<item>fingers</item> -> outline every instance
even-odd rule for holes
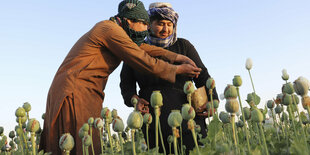
[[[138,100],[138,104],[136,106],[136,110],[141,112],[142,114],[149,113],[149,107],[148,106],[149,104],[150,103],[145,100],[141,98]]]
[[[196,109],[196,112],[199,112],[197,113],[202,112],[207,110],[206,107],[206,103]]]
[[[194,67],[190,69],[192,69],[190,73],[188,74],[187,75],[193,78],[198,78],[199,74],[200,76],[201,68],[199,68],[191,66],[192,67]]]
[[[149,105],[149,102],[142,98],[140,98],[139,102],[140,102],[145,105]]]
[[[193,62],[190,58],[186,57],[188,59],[187,62],[189,64],[195,67],[197,67],[194,61]]]
[[[178,55],[176,59],[176,61],[181,63],[184,64],[189,64],[195,67],[197,67],[194,61],[187,57],[188,56],[182,55]]]
[[[210,115],[206,112],[202,113],[197,113],[197,115],[204,118],[208,118],[209,116]]]
[[[142,115],[146,113],[149,113],[149,108],[150,107],[146,106],[140,104],[139,107],[137,104],[136,109],[136,110],[141,112]]]
[[[198,116],[206,118],[214,116],[212,115],[215,114],[216,110],[214,108],[212,113],[212,109],[211,108],[208,113],[208,111],[200,112],[195,113],[198,115]]]
[[[195,67],[197,67],[194,61],[189,58],[186,56],[184,56],[186,60],[185,63],[187,63]]]

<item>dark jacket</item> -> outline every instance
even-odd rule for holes
[[[168,147],[167,138],[172,133],[167,120],[171,110],[177,109],[181,110],[183,104],[188,103],[186,98],[186,94],[183,92],[183,88],[186,81],[190,80],[194,81],[195,85],[197,88],[201,87],[205,85],[207,80],[210,76],[207,69],[202,62],[196,50],[192,44],[186,39],[179,38],[172,46],[165,48],[173,52],[184,55],[188,57],[194,61],[198,67],[202,69],[202,70],[198,78],[193,79],[187,76],[177,75],[175,83],[169,83],[169,82],[153,76],[140,73],[124,63],[121,73],[121,84],[120,82],[121,91],[124,101],[127,106],[132,107],[131,98],[133,95],[137,95],[142,98],[150,102],[150,97],[153,90],[160,90],[163,97],[163,104],[164,104],[161,108],[161,113],[160,118],[161,128],[163,132],[163,138],[166,143],[165,146]],[[183,133],[183,137],[187,140],[183,142],[188,149],[192,149],[194,146],[191,133],[187,128],[187,122],[183,121],[182,125]],[[195,122],[201,126],[201,134],[206,138],[206,127],[205,118],[200,117],[196,115]],[[151,148],[155,146],[154,141],[155,125],[154,120],[149,129],[150,146]],[[219,99],[215,89],[214,88],[213,95],[213,99]],[[150,112],[155,119],[154,111],[150,105]],[[140,89],[138,94],[137,94],[136,81],[138,84]],[[209,93],[207,98],[210,98]],[[206,92],[210,92],[207,89]]]

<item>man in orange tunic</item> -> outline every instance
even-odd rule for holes
[[[100,117],[104,95],[103,91],[109,76],[117,67],[121,61],[142,72],[151,73],[161,78],[174,83],[176,74],[186,74],[190,76],[197,76],[201,69],[196,67],[195,63],[188,58],[163,49],[158,47],[145,44],[142,43],[147,31],[147,25],[149,18],[142,2],[138,0],[124,0],[119,4],[118,15],[108,20],[102,21],[98,23],[88,32],[81,37],[72,48],[57,71],[49,91],[47,99],[46,112],[43,130],[40,142],[40,149],[55,154],[62,154],[58,144],[60,136],[64,133],[69,133],[74,137],[75,145],[71,153],[74,154],[82,154],[82,142],[78,135],[79,130],[83,124],[87,122],[90,117]],[[98,131],[94,131],[93,138],[96,155],[101,152],[99,135]],[[165,61],[151,57],[152,56],[161,56]],[[168,63],[180,62],[181,65],[172,65]]]

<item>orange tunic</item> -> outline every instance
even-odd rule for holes
[[[78,136],[78,132],[82,125],[88,121],[89,117],[100,117],[104,95],[103,91],[109,76],[116,68],[122,60],[134,68],[146,73],[151,73],[163,79],[174,82],[176,73],[176,66],[170,64],[162,60],[150,56],[159,56],[173,63],[177,55],[174,53],[155,46],[143,44],[139,47],[131,40],[122,28],[112,21],[106,20],[98,23],[88,32],[80,38],[70,51],[61,65],[56,74],[53,81],[48,94],[44,126],[40,142],[40,148],[48,152],[53,152],[53,154],[60,154],[60,150],[58,144],[59,139],[62,134],[69,131],[74,137],[75,141],[75,146],[72,153],[77,154],[82,154],[82,145],[81,140]],[[96,152],[100,154],[100,142],[98,136],[98,132],[94,132],[94,143]]]

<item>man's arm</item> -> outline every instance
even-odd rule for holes
[[[185,64],[190,64],[196,67],[196,64],[189,58],[183,55],[178,54],[162,48],[156,46],[143,43],[143,44],[140,45],[141,50],[142,49],[150,55],[150,56],[155,57],[159,57],[159,58],[169,62],[169,63],[173,63],[178,62],[182,64],[187,63]]]
[[[187,74],[185,73],[192,74],[199,73],[200,69],[199,68],[187,65],[172,65],[162,60],[154,58],[149,55],[132,41],[123,29],[119,26],[112,22],[107,22],[102,28],[104,34],[102,43],[103,43],[105,47],[109,49],[112,53],[133,68],[139,71],[147,73],[151,73],[165,80],[169,81],[173,83],[175,82],[176,74]]]

